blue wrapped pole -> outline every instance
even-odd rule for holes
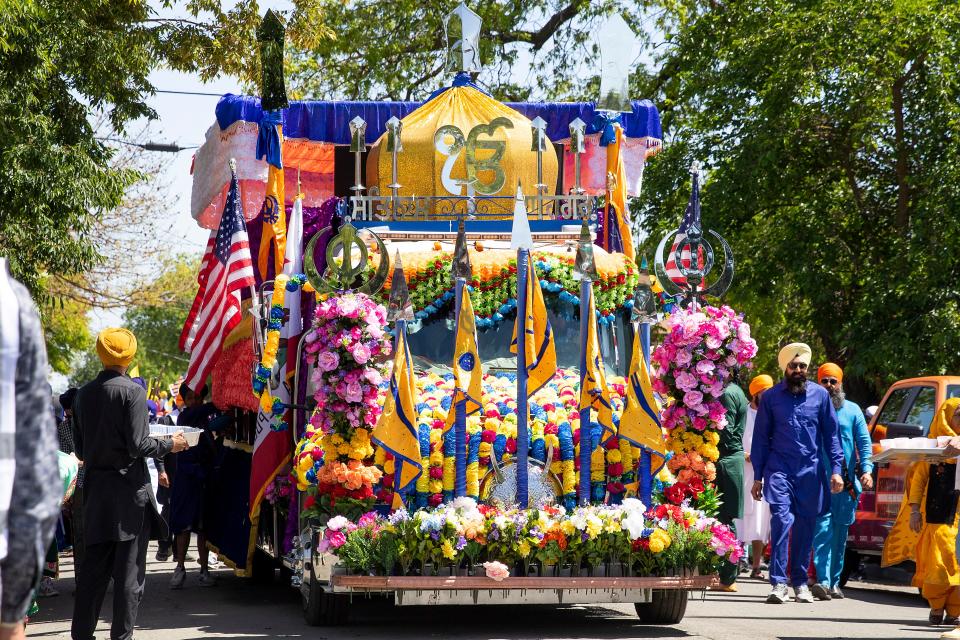
[[[652,483],[652,454],[648,449],[644,448],[641,452],[638,469],[639,483],[639,498],[646,505],[651,505]],[[642,322],[640,325],[640,332],[641,348],[645,363],[649,371],[650,353],[650,322]]]
[[[530,255],[528,249],[522,248],[518,250],[517,263],[517,376],[517,449],[516,454],[517,502],[523,508],[528,507],[528,449],[529,445],[528,428],[528,412],[526,345],[526,316],[528,312],[527,285]]]
[[[461,394],[461,399],[456,402],[455,409],[456,413],[454,426],[455,446],[455,497],[462,497],[467,495],[467,478],[466,474],[467,460],[466,421],[466,398]],[[455,340],[459,329],[459,322],[462,304],[463,288],[466,283],[466,279],[457,277],[455,283]]]
[[[580,410],[580,474],[578,496],[579,504],[583,506],[590,504],[591,490],[591,460],[592,448],[591,409],[587,407]],[[588,278],[583,278],[580,284],[580,337],[581,347],[580,370],[580,383],[581,395],[586,382],[587,360],[587,338],[589,330],[589,322],[595,322],[595,318],[590,317],[589,301],[592,294],[592,281]]]

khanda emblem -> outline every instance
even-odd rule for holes
[[[269,224],[276,224],[279,220],[279,208],[277,198],[272,195],[267,195],[264,200],[260,213],[263,220]]]
[[[699,306],[706,295],[720,297],[728,290],[732,282],[735,264],[733,252],[725,239],[712,229],[705,233],[702,225],[699,193],[700,179],[700,164],[695,162],[690,169],[692,185],[691,195],[682,221],[679,227],[662,238],[657,248],[654,265],[658,280],[668,295],[681,295],[685,298],[684,307],[694,302]],[[707,232],[721,245],[724,253],[723,271],[714,283],[707,285],[707,277],[715,266],[714,248],[708,240]],[[686,282],[675,282],[668,271],[663,258],[667,244],[672,239],[667,259]]]
[[[507,117],[499,117],[486,124],[481,124],[472,128],[466,137],[460,128],[453,125],[445,125],[437,129],[434,138],[434,148],[447,158],[441,170],[441,183],[450,194],[463,195],[463,185],[467,186],[467,195],[479,194],[488,195],[497,193],[503,188],[505,181],[505,173],[501,163],[506,147],[506,141],[480,138],[492,138],[499,128],[512,129],[514,124]],[[465,153],[466,180],[459,180],[452,177],[452,171],[461,153]],[[492,172],[492,178],[486,181],[481,181],[478,176],[478,172]],[[493,152],[483,159],[477,157],[477,150]]]
[[[316,233],[306,246],[304,258],[304,270],[309,282],[317,291],[331,293],[350,290],[367,294],[376,293],[384,284],[388,275],[389,261],[386,257],[386,248],[382,240],[373,231],[365,230],[376,244],[380,257],[379,265],[373,275],[366,276],[369,253],[367,245],[354,226],[347,221],[341,225],[339,233],[328,240],[325,254],[327,267],[322,276],[316,266],[315,256],[317,241],[332,229],[328,227]]]

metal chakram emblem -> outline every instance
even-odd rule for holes
[[[368,278],[363,277],[367,268],[369,252],[366,244],[356,228],[348,222],[344,222],[341,226],[338,234],[328,241],[326,249],[326,269],[322,276],[316,267],[315,257],[316,245],[320,237],[324,236],[332,229],[328,227],[315,234],[306,247],[304,258],[304,269],[309,281],[317,291],[328,293],[350,290],[367,294],[376,293],[385,283],[389,269],[389,264],[384,243],[376,234],[369,230],[364,230],[376,244],[381,258],[374,274]]]
[[[658,246],[655,258],[655,269],[660,284],[668,295],[682,295],[685,300],[684,306],[694,302],[699,306],[705,296],[721,297],[729,288],[733,280],[735,263],[732,250],[724,238],[711,229],[707,231],[723,246],[724,256],[723,271],[717,280],[708,286],[704,285],[715,264],[714,250],[703,231],[700,214],[699,189],[700,164],[695,162],[691,168],[692,192],[683,220],[679,228],[663,237]],[[665,246],[672,240],[669,262],[675,265],[675,271],[668,272],[663,259]],[[686,282],[680,283],[673,279],[678,272]]]

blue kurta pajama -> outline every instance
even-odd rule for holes
[[[796,395],[790,392],[785,382],[780,382],[763,394],[758,408],[751,451],[754,478],[763,478],[763,496],[771,511],[771,548],[770,582],[774,585],[787,583],[786,569],[789,556],[791,560],[791,584],[795,587],[806,584],[814,530],[817,516],[828,511],[831,506],[829,477],[820,472],[821,451],[826,453],[826,462],[832,473],[840,474],[843,456],[837,433],[837,417],[828,393],[823,387],[811,382],[806,384],[806,392]]]
[[[856,464],[859,459],[862,473],[871,473],[873,469],[871,458],[872,446],[865,419],[860,407],[851,401],[846,401],[837,412],[839,437],[843,453],[845,477],[851,481],[855,491],[855,496],[846,491],[831,495],[830,511],[818,517],[815,527],[814,540],[814,565],[816,569],[818,582],[828,588],[838,587],[842,569],[849,526],[854,522],[857,505],[862,486],[856,472]],[[829,470],[823,456],[821,456],[821,473],[829,477]]]

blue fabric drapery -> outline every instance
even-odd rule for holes
[[[278,110],[263,112],[259,125],[256,153],[257,159],[262,159],[266,155],[266,161],[278,169],[282,169],[282,147],[277,126],[283,124],[283,110]]]
[[[366,142],[371,145],[384,133],[387,120],[394,116],[401,119],[420,106],[420,102],[326,101],[291,101],[290,106],[283,111],[284,137],[345,145],[350,143],[349,121],[358,115],[366,121]],[[587,123],[586,134],[601,132],[605,124],[593,102],[565,103],[532,102],[528,103],[505,103],[531,120],[539,116],[547,122],[547,136],[554,141],[569,139],[569,125],[576,117]],[[662,139],[660,118],[656,107],[648,100],[632,101],[633,112],[620,114],[625,137]],[[263,116],[259,98],[226,94],[219,101],[216,108],[216,118],[221,129],[225,129],[238,121],[260,123]]]

